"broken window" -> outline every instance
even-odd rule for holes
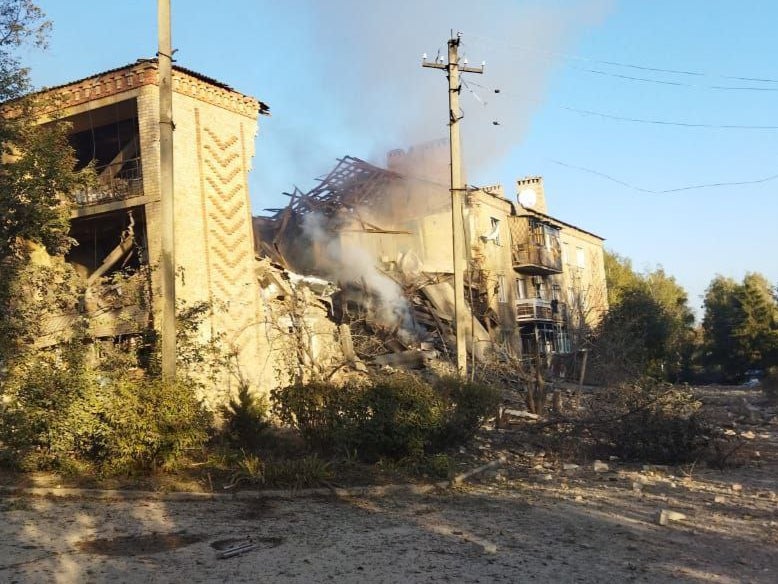
[[[507,303],[507,294],[505,282],[505,275],[497,275],[497,294],[498,302],[503,303]]]
[[[67,120],[73,126],[69,139],[77,158],[76,170],[80,170],[90,164],[94,166],[98,179],[97,183],[85,192],[76,194],[76,201],[83,206],[115,199],[121,199],[142,195],[142,167],[141,162],[138,117],[136,100],[128,100],[73,116]]]
[[[109,275],[117,270],[136,271],[147,262],[146,255],[146,236],[145,215],[140,207],[77,218],[71,221],[70,235],[77,243],[65,257],[85,279],[93,278],[95,274],[102,275]]]
[[[576,249],[576,257],[577,267],[582,270],[584,269],[586,264],[584,251],[582,247],[578,246]]]
[[[527,283],[525,278],[516,278],[516,292],[517,300],[522,300],[527,298]]]
[[[501,245],[500,240],[500,220],[496,218],[492,217],[490,218],[491,230],[488,239],[492,241],[497,245]]]

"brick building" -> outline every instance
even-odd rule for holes
[[[269,112],[265,104],[201,74],[176,66],[173,72],[175,222],[177,299],[187,306],[206,300],[214,305],[200,331],[204,337],[218,337],[235,352],[240,370],[254,386],[272,387],[272,367],[264,367],[270,354],[256,272],[247,177],[252,159],[259,115]],[[110,274],[121,268],[126,273],[146,267],[151,301],[145,305],[132,299],[105,304],[97,293],[89,311],[92,333],[96,338],[141,332],[158,321],[160,281],[156,267],[160,258],[159,97],[157,60],[140,60],[135,63],[42,91],[57,108],[47,113],[71,124],[70,137],[81,167],[92,163],[98,173],[97,185],[76,195],[70,231],[78,243],[67,258],[93,286],[110,284]],[[59,328],[67,326],[67,319],[60,319]]]

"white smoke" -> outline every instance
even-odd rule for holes
[[[532,118],[544,100],[551,75],[560,61],[559,54],[574,51],[574,43],[587,29],[603,19],[616,0],[491,0],[487,2],[444,0],[333,0],[313,3],[319,47],[327,47],[318,54],[327,56],[325,85],[317,96],[332,123],[332,133],[350,138],[354,149],[347,152],[384,166],[386,152],[393,147],[404,147],[448,136],[447,82],[443,71],[421,68],[421,53],[426,52],[432,61],[439,52],[446,59],[446,44],[452,30],[463,32],[460,56],[469,58],[471,66],[487,61],[484,75],[465,74],[460,102],[465,116],[462,127],[463,153],[471,175],[496,165],[522,140]],[[516,175],[530,171],[517,169]]]
[[[304,232],[318,250],[318,267],[324,272],[326,277],[341,283],[354,283],[363,285],[368,293],[374,295],[378,302],[372,308],[372,318],[383,326],[400,331],[404,335],[416,336],[416,331],[408,302],[399,284],[376,267],[376,260],[366,249],[354,246],[344,247],[340,238],[329,230],[330,220],[319,213],[309,213],[304,216],[302,228]],[[343,223],[337,221],[339,229],[343,227]]]

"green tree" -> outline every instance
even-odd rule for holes
[[[685,374],[690,366],[694,336],[692,328],[694,321],[686,293],[678,283],[660,267],[651,272],[643,274],[635,272],[629,259],[606,251],[605,258],[606,279],[610,309],[599,330],[595,348],[595,357],[598,371],[603,381],[609,382],[644,374],[674,379]]]
[[[75,158],[67,138],[67,127],[56,122],[36,123],[43,104],[31,93],[28,71],[22,67],[15,51],[25,45],[43,46],[51,26],[40,9],[30,0],[0,0],[0,100],[0,138],[2,145],[0,164],[0,361],[7,361],[10,352],[18,350],[34,329],[39,316],[30,307],[59,286],[71,287],[66,278],[55,281],[40,277],[30,259],[33,250],[42,246],[49,254],[62,256],[70,248],[68,194],[85,180],[85,174],[74,172]],[[31,285],[38,281],[38,288]]]
[[[41,105],[31,93],[28,71],[22,67],[14,52],[21,46],[27,44],[43,47],[51,25],[42,12],[31,0],[0,0],[0,98],[3,103],[0,119],[0,139],[2,143],[2,161],[0,165],[0,259],[4,268],[14,268],[12,258],[23,260],[30,242],[43,245],[51,254],[61,254],[68,249],[68,208],[63,195],[72,189],[82,178],[74,172],[75,158],[67,139],[66,128],[57,123],[41,124],[35,123],[35,116]]]
[[[704,304],[703,335],[705,346],[705,364],[711,371],[720,373],[724,380],[732,382],[741,379],[749,369],[763,369],[778,360],[778,302],[773,288],[765,277],[757,273],[747,273],[740,285],[734,279],[717,276],[712,280],[706,292]]]

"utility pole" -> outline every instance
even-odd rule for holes
[[[160,154],[161,238],[161,260],[160,264],[161,276],[162,313],[161,332],[161,366],[163,378],[173,380],[176,374],[176,321],[175,306],[176,302],[175,281],[174,187],[173,162],[172,78],[172,52],[170,10],[170,0],[158,0],[158,54]]]
[[[449,86],[450,169],[451,173],[452,239],[454,282],[454,299],[457,371],[460,377],[465,377],[467,373],[466,328],[464,285],[464,274],[466,257],[463,215],[463,203],[466,190],[462,180],[459,123],[462,118],[459,106],[459,97],[461,89],[459,78],[460,73],[483,73],[483,67],[468,67],[466,61],[460,66],[458,51],[461,38],[461,32],[454,36],[452,31],[452,36],[448,41],[448,63],[442,63],[442,56],[435,62],[428,62],[425,55],[422,61],[422,67],[446,70]]]

